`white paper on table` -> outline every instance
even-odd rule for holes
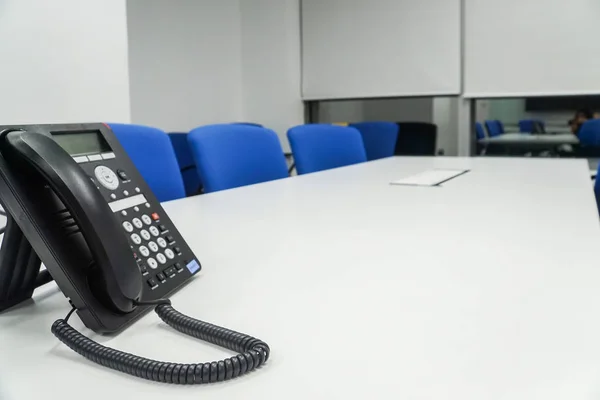
[[[433,169],[426,171],[414,175],[391,182],[392,185],[424,186],[437,186],[466,173],[470,170],[460,169]]]

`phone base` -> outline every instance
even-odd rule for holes
[[[0,249],[0,312],[8,309],[18,304],[31,298],[35,288],[53,280],[47,271],[40,272],[41,262],[39,258],[22,232],[11,216],[7,214],[6,228]]]

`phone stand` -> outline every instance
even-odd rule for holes
[[[6,225],[4,235],[0,249],[0,312],[16,305],[32,297],[34,289],[47,283],[53,280],[47,270],[40,271],[41,261],[10,214],[6,214]]]

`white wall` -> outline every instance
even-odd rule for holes
[[[300,8],[298,0],[240,0],[241,8],[241,29],[243,104],[243,113],[245,121],[258,122],[276,131],[280,137],[285,152],[290,150],[286,134],[289,127],[304,123],[304,107],[301,97],[300,20]]]
[[[302,0],[303,71],[303,98],[311,100],[357,98],[423,96],[456,94],[460,93],[461,45],[461,0]]]
[[[242,90],[240,6],[238,0],[127,0],[129,38],[132,115],[133,122],[155,126],[168,131],[186,131],[203,124],[239,121],[244,120]]]
[[[28,0],[1,0],[0,5],[0,56],[2,60],[0,71],[0,124],[109,121],[114,122],[130,122],[130,110],[126,16],[125,0],[54,0],[50,1]]]
[[[464,0],[464,59],[463,63],[464,77],[464,92],[471,97],[512,97],[550,95],[596,94],[600,92],[600,81],[597,74],[600,69],[600,43],[597,39],[600,34],[600,2],[596,0]]]
[[[459,124],[458,120],[459,116],[459,98],[455,96],[451,97],[437,97],[433,99],[433,123],[438,126],[437,145],[438,151],[443,150],[445,156],[458,156]]]

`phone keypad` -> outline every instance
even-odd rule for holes
[[[122,224],[123,228],[129,235],[130,241],[136,254],[137,261],[142,275],[147,276],[146,281],[150,289],[154,290],[169,280],[185,270],[185,263],[177,262],[176,257],[181,254],[180,248],[176,246],[175,239],[169,232],[168,228],[160,222],[160,217],[158,213],[146,211],[146,214],[139,215],[139,214],[130,217],[124,216],[125,221]],[[136,213],[141,211],[139,207],[136,206],[130,210]]]

